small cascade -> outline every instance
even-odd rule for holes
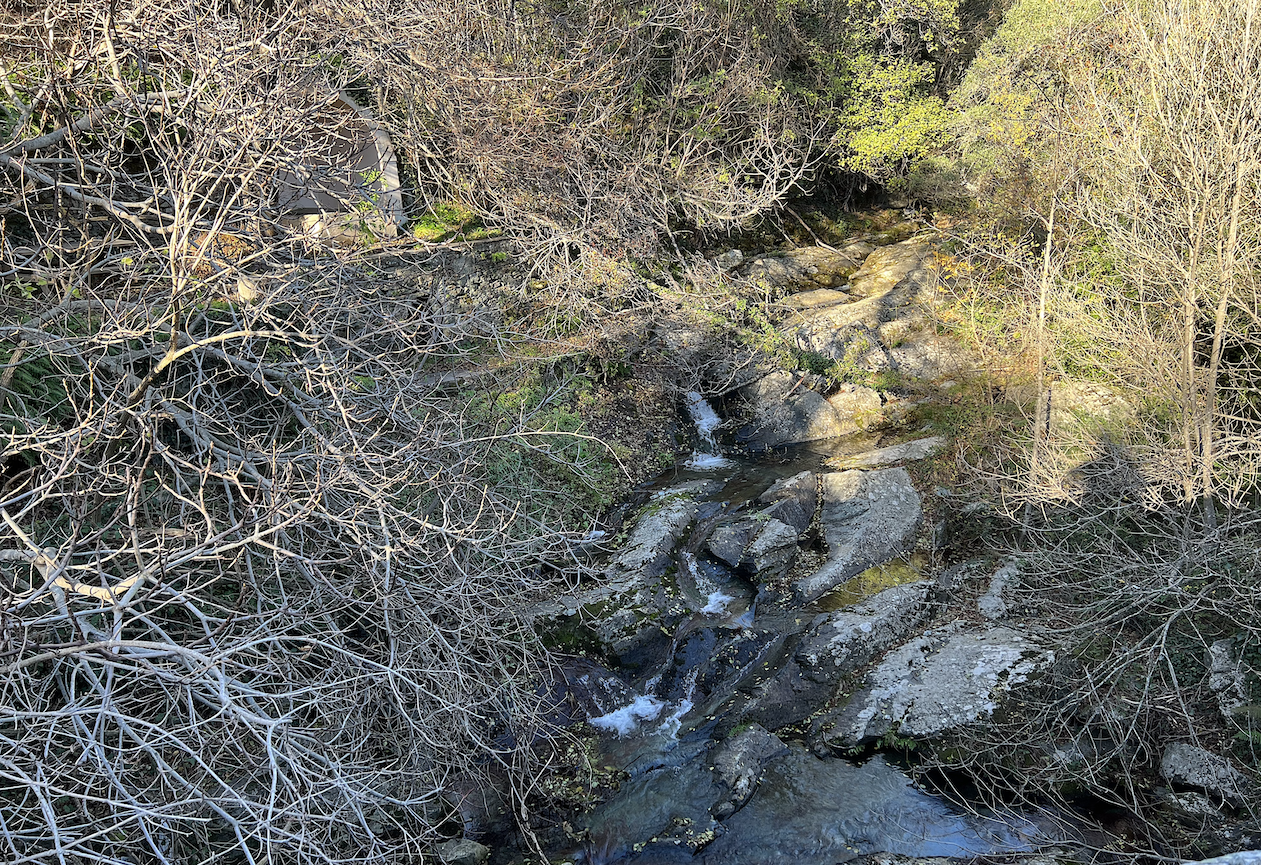
[[[700,471],[711,470],[729,467],[733,463],[723,456],[715,437],[715,432],[721,423],[721,419],[700,393],[693,391],[686,394],[688,410],[697,430],[699,442],[699,447],[684,464],[687,468]]]

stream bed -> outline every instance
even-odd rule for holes
[[[687,403],[698,430],[698,448],[691,458],[643,489],[643,503],[626,544],[608,566],[610,589],[560,603],[573,620],[598,607],[584,625],[603,648],[603,668],[584,658],[567,683],[599,737],[599,759],[625,774],[613,795],[580,818],[572,835],[584,839],[578,847],[551,851],[551,862],[835,865],[878,852],[910,857],[978,857],[1031,852],[1056,841],[1053,829],[1017,814],[985,816],[918,787],[910,775],[870,748],[872,735],[862,734],[851,742],[828,732],[827,719],[846,718],[837,696],[842,679],[859,680],[868,663],[914,635],[931,607],[931,584],[920,573],[926,558],[904,535],[907,519],[884,516],[875,472],[829,472],[828,463],[874,450],[877,437],[861,434],[758,456],[724,456],[714,437],[719,418],[697,393]],[[838,627],[853,633],[832,666],[817,659]],[[896,508],[914,508],[912,535],[920,528],[920,504],[894,486]],[[830,567],[840,575],[826,592],[800,589]],[[869,491],[842,501],[827,492],[842,481]],[[969,675],[987,676],[983,654],[965,657]]]

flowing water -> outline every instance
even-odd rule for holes
[[[733,728],[722,719],[733,715],[764,671],[784,662],[786,640],[821,610],[841,608],[887,586],[918,577],[921,560],[896,562],[856,578],[804,611],[757,611],[758,586],[744,575],[707,555],[701,548],[707,524],[750,504],[775,481],[821,466],[827,457],[869,449],[875,441],[868,435],[756,458],[725,456],[716,436],[721,419],[699,394],[688,394],[688,409],[696,424],[699,444],[692,457],[655,484],[660,489],[694,478],[716,479],[722,486],[700,506],[696,531],[673,553],[678,591],[693,612],[661,639],[655,666],[587,674],[589,724],[601,732],[602,759],[629,774],[617,792],[581,819],[586,845],[554,860],[581,863],[700,863],[704,865],[834,865],[868,853],[884,852],[912,856],[973,857],[1027,851],[1047,840],[1033,824],[1016,814],[993,820],[962,812],[939,797],[917,788],[906,773],[877,756],[860,763],[814,753],[781,729],[778,754],[752,769],[760,775],[750,796],[733,807],[722,804],[729,790],[715,779],[714,760]]]

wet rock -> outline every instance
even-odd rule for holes
[[[490,856],[490,849],[474,841],[467,839],[459,839],[445,842],[437,846],[436,851],[440,862],[444,865],[486,865]]]
[[[768,447],[774,447],[847,435],[877,424],[882,420],[880,394],[872,389],[850,386],[829,398],[809,389],[805,381],[807,376],[775,372],[742,388],[741,393],[748,404],[752,420],[740,433],[741,439]]]
[[[604,862],[622,861],[651,843],[664,843],[690,852],[711,841],[720,828],[710,811],[727,793],[726,788],[719,784],[703,760],[693,759],[680,765],[664,766],[643,772],[626,780],[612,797],[583,818],[589,835],[593,861]],[[647,861],[661,861],[655,857]]]
[[[945,857],[914,857],[885,853],[879,853],[861,857],[855,861],[855,865],[957,865],[957,860]],[[1021,858],[1022,865],[1033,865],[1030,860]],[[1059,865],[1053,861],[1045,865]]]
[[[824,681],[835,682],[841,677],[862,668],[905,637],[925,618],[929,610],[928,595],[933,585],[932,581],[920,581],[886,589],[859,604],[844,610],[817,616],[797,649],[796,659],[809,676]]]
[[[823,474],[821,522],[830,557],[820,570],[795,582],[794,591],[798,601],[805,603],[815,599],[870,567],[887,562],[911,547],[922,516],[921,499],[903,468],[868,471],[854,470]]]
[[[787,754],[789,749],[783,742],[759,726],[753,725],[726,740],[715,749],[712,760],[715,776],[730,792],[711,809],[717,819],[725,819],[745,804],[753,793],[764,765],[770,760]]]
[[[739,710],[738,704],[743,704],[746,691],[753,689],[760,673],[779,667],[786,655],[784,634],[768,630],[742,630],[721,642],[704,661],[695,680],[697,693],[704,695],[703,714],[716,715],[721,707]]]
[[[1016,586],[1020,576],[1019,567],[1013,562],[1007,562],[993,574],[988,589],[977,601],[978,611],[989,620],[1000,620],[1007,617],[1013,603],[1011,595]]]
[[[807,675],[796,659],[790,657],[750,686],[746,686],[751,693],[741,710],[740,717],[743,722],[755,722],[773,731],[798,724],[816,714],[832,697],[836,685],[815,675]]]
[[[566,596],[534,607],[529,613],[537,626],[546,631],[558,631],[565,620],[578,620],[609,656],[622,663],[637,664],[636,653],[649,643],[659,642],[663,628],[668,631],[689,613],[672,580],[666,576],[672,553],[698,512],[698,499],[721,488],[721,482],[702,480],[679,485],[662,491],[644,508],[625,545],[613,558],[600,583],[578,594]]]
[[[901,462],[923,459],[940,451],[948,445],[948,441],[945,437],[935,436],[915,440],[854,455],[830,458],[827,462],[829,466],[840,469],[857,468],[873,468],[891,465]]]
[[[960,622],[931,631],[888,654],[869,675],[865,685],[846,706],[818,725],[819,740],[832,747],[853,747],[893,731],[901,735],[918,738],[933,737],[990,716],[1005,694],[1053,661],[1053,653],[1011,629],[996,627],[979,633],[961,630]]]
[[[847,278],[858,269],[873,250],[870,244],[858,242],[837,250],[820,247],[804,247],[756,259],[746,270],[746,276],[764,290],[778,290],[791,291],[819,286],[832,287],[844,284]]]
[[[1197,746],[1184,743],[1175,743],[1168,746],[1163,753],[1160,767],[1161,775],[1169,782],[1197,788],[1228,802],[1239,803],[1242,799],[1241,793],[1250,782],[1224,758]]]
[[[694,518],[699,507],[697,497],[714,490],[712,482],[700,481],[674,487],[661,492],[646,506],[631,532],[626,544],[611,561],[610,572],[633,572],[648,577],[660,576],[668,566],[670,553]]]
[[[786,756],[769,760],[751,800],[723,824],[727,830],[702,851],[696,860],[707,865],[832,865],[852,861],[864,853],[885,852],[914,857],[940,856],[973,857],[1025,850],[1036,831],[1028,822],[1012,816],[1004,825],[955,813],[946,803],[915,789],[905,775],[878,757],[858,766],[836,759],[819,759],[795,744]]]

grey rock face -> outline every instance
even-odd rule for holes
[[[593,633],[615,657],[625,655],[656,635],[664,621],[686,614],[687,608],[669,593],[665,575],[671,560],[671,553],[691,524],[698,510],[698,499],[721,488],[720,482],[702,480],[679,485],[663,491],[646,507],[630,533],[627,543],[612,559],[601,583],[581,593],[539,605],[529,612],[536,622],[556,622],[582,613],[590,618]]]
[[[1214,642],[1207,648],[1207,657],[1209,672],[1209,687],[1216,699],[1221,716],[1229,723],[1235,720],[1235,715],[1247,702],[1244,673],[1231,639],[1223,639]]]
[[[871,245],[859,242],[847,246],[838,251],[821,247],[804,247],[756,259],[746,270],[747,277],[763,288],[791,291],[821,286],[827,288],[842,285],[860,266],[873,250]]]
[[[792,526],[800,532],[806,531],[812,521],[819,502],[819,489],[818,476],[812,471],[803,471],[791,477],[776,482],[759,497],[760,502],[772,504],[764,513]]]
[[[752,520],[747,518],[718,526],[710,536],[707,542],[708,548],[712,554],[733,568],[738,567],[756,527]]]
[[[841,611],[817,616],[797,649],[796,660],[812,678],[834,681],[861,668],[904,638],[924,619],[929,610],[928,595],[933,585],[932,581],[922,581],[888,588],[859,604]]]
[[[1237,802],[1241,800],[1241,792],[1249,781],[1224,758],[1199,747],[1184,743],[1175,743],[1168,746],[1162,756],[1160,772],[1167,781],[1199,788],[1226,801]]]
[[[798,549],[798,529],[775,518],[760,514],[719,526],[709,538],[708,545],[711,552],[732,567],[744,566],[756,574],[771,574],[782,572],[795,559]]]
[[[832,458],[827,461],[829,465],[838,468],[872,468],[890,465],[901,462],[923,459],[940,451],[948,445],[948,441],[945,437],[936,436],[915,440],[850,456]]]
[[[466,839],[448,841],[438,845],[436,849],[439,859],[444,865],[485,865],[489,861],[490,849],[474,841]]]
[[[925,239],[912,239],[875,250],[851,277],[848,292],[842,297],[823,296],[813,291],[786,298],[785,305],[795,310],[785,323],[784,330],[802,347],[871,371],[894,369],[923,379],[961,372],[975,365],[975,358],[960,342],[936,333],[924,311],[936,304],[937,276],[931,265],[931,244]]]
[[[788,746],[758,725],[753,725],[725,741],[715,750],[712,761],[716,779],[729,790],[729,794],[711,809],[715,817],[723,819],[738,810],[752,795],[763,767],[769,760],[786,755],[789,751]]]
[[[752,424],[741,434],[747,439],[771,447],[847,435],[877,424],[882,420],[880,395],[874,390],[852,386],[828,399],[809,389],[804,377],[777,371],[742,388],[741,392],[748,403],[752,414]]]
[[[610,571],[635,572],[655,578],[665,571],[669,561],[669,554],[696,515],[698,504],[690,489],[676,488],[668,491],[657,500],[649,505],[633,529],[624,548],[616,555],[611,564]]]
[[[871,471],[855,470],[825,474],[823,478],[823,502],[821,520],[830,558],[817,572],[798,581],[794,588],[798,601],[811,601],[867,568],[887,562],[907,549],[913,541],[922,516],[921,500],[904,469],[895,468]]]
[[[745,558],[750,564],[754,572],[760,575],[781,572],[787,568],[796,556],[798,549],[798,533],[796,529],[776,519],[767,519],[761,530],[750,544],[745,553]]]
[[[992,577],[987,591],[978,599],[977,606],[982,615],[991,620],[1000,620],[1007,617],[1012,603],[1011,594],[1019,578],[1019,567],[1014,563],[1009,562],[998,569]]]
[[[920,738],[935,736],[990,716],[1004,695],[1053,660],[1053,654],[1019,633],[1005,628],[993,628],[980,633],[961,631],[957,624],[929,632],[887,655],[871,673],[864,689],[831,719],[833,725],[820,736],[826,744],[850,747],[895,730],[902,735]]]
[[[1205,860],[1200,860],[1195,863],[1189,863],[1189,865],[1261,865],[1261,851],[1254,850],[1237,852]]]

